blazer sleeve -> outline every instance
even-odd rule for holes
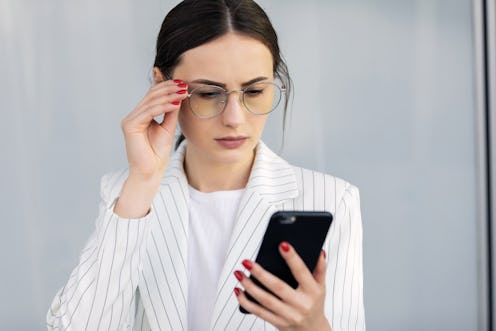
[[[346,331],[350,330],[359,331],[365,331],[365,319],[363,299],[363,276],[362,227],[359,192],[356,187],[347,183],[345,190],[336,207],[333,226],[327,246],[328,251],[326,279],[326,294],[325,313],[334,331]]]
[[[113,207],[126,175],[122,172],[118,174],[106,175],[101,180],[101,201],[96,222],[96,229],[88,241],[79,258],[79,263],[73,271],[64,287],[59,290],[54,299],[47,314],[47,330],[115,330],[120,329],[129,322],[130,317],[134,319],[132,307],[139,277],[141,252],[144,248],[144,244],[148,228],[150,213],[142,219],[123,219],[113,213]]]

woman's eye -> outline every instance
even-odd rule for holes
[[[198,96],[204,99],[211,99],[218,98],[221,94],[221,92],[217,91],[202,91],[197,93]]]
[[[245,94],[251,97],[259,96],[259,95],[263,94],[264,90],[262,89],[251,89],[246,91],[245,90]]]

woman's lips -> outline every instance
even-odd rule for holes
[[[234,149],[239,147],[245,143],[248,138],[247,137],[243,137],[239,136],[241,137],[227,137],[217,138],[215,139],[219,144],[225,148]]]

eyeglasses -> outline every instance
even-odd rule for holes
[[[234,90],[228,91],[221,87],[213,85],[203,85],[192,89],[187,96],[190,109],[197,117],[206,119],[214,117],[223,112],[227,104],[229,94],[237,92],[241,94],[241,100],[247,111],[253,114],[260,115],[264,115],[269,113],[276,109],[282,99],[282,95],[286,93],[286,88],[271,82],[256,82],[241,90]]]

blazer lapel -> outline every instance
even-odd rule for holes
[[[224,267],[220,275],[210,329],[215,330],[237,329],[245,324],[252,325],[256,322],[252,315],[245,315],[239,312],[237,300],[233,294],[233,288],[239,284],[232,274],[237,269],[243,268],[241,263],[243,259],[255,259],[258,250],[270,217],[276,210],[280,209],[282,204],[289,199],[295,198],[298,194],[297,184],[293,167],[275,154],[260,141],[257,148],[255,160],[249,180],[238,209],[235,226],[231,236],[225,259]]]
[[[188,210],[189,198],[187,186],[187,180],[183,170],[184,148],[184,143],[170,159],[169,166],[163,178],[161,187],[153,202],[152,211],[156,219],[152,220],[150,235],[147,245],[145,256],[141,257],[143,268],[140,283],[144,288],[140,289],[145,309],[152,330],[187,330],[187,302],[188,294],[187,259],[189,216]]]

